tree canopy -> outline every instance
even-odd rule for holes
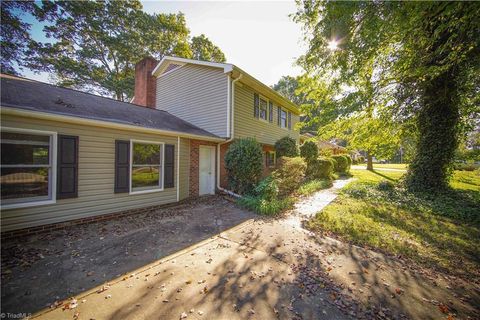
[[[23,2],[5,1],[1,3],[1,26],[0,30],[1,44],[1,68],[2,72],[17,75],[21,72],[22,62],[26,57],[26,53],[32,41],[29,32],[31,28],[31,24],[22,21],[21,16],[24,14],[29,14],[33,13],[35,6],[30,2]]]
[[[16,62],[33,70],[47,72],[52,75],[57,85],[92,91],[124,101],[133,97],[135,63],[148,55],[160,60],[165,54],[188,58],[205,59],[216,61],[225,61],[224,53],[204,35],[190,39],[184,15],[180,13],[176,14],[148,14],[142,10],[142,4],[136,0],[126,1],[44,1],[40,4],[31,4],[35,7],[31,12],[39,22],[45,23],[44,33],[52,42],[30,41],[25,55],[13,60],[6,57],[6,65]],[[19,2],[14,2],[4,11],[15,18],[11,24],[24,23],[17,17],[26,6]],[[14,38],[10,43],[20,42],[25,47],[25,41]],[[2,31],[12,27],[2,21]],[[2,3],[2,17],[4,12]]]
[[[407,127],[414,123],[418,139],[415,155],[409,169],[407,184],[410,190],[437,190],[447,187],[450,166],[452,162],[459,134],[471,127],[473,118],[478,117],[480,82],[480,4],[471,2],[386,2],[382,1],[358,2],[298,1],[298,10],[294,19],[305,27],[305,39],[309,45],[308,52],[298,61],[306,69],[308,78],[327,79],[328,88],[336,88],[336,95],[347,92],[342,98],[345,104],[329,114],[333,119],[342,119],[364,111],[372,119],[383,113],[395,122]],[[339,97],[330,97],[324,92],[324,101],[337,101]],[[380,103],[384,97],[390,98]],[[331,105],[338,107],[338,102]]]

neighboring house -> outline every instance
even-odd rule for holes
[[[349,153],[347,149],[334,143],[325,140],[321,140],[319,139],[314,135],[310,133],[305,133],[301,135],[300,139],[300,143],[304,143],[305,141],[310,140],[314,141],[317,145],[319,151],[324,150],[329,150],[333,155]]]
[[[177,202],[186,198],[215,192],[227,187],[223,159],[229,144],[237,138],[254,137],[262,144],[265,154],[264,164],[266,173],[275,161],[273,142],[284,136],[290,136],[298,140],[300,134],[294,129],[300,115],[296,106],[234,65],[167,57],[160,62],[148,57],[137,64],[135,78],[135,96],[132,104],[18,77],[1,75],[1,187],[2,211],[1,215],[2,235],[22,228],[19,232],[37,232],[47,228],[58,228],[71,222],[80,223],[106,218],[125,211]]]

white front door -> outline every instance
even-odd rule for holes
[[[199,149],[199,195],[210,194],[214,194],[215,190],[215,147],[211,146],[200,146]]]

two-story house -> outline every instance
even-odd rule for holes
[[[254,137],[263,145],[265,173],[275,164],[274,144],[280,137],[289,136],[299,140],[299,132],[294,128],[300,117],[297,106],[233,64],[206,62],[166,56],[161,62],[146,57],[135,66],[135,95],[132,104],[18,77],[1,75],[1,168],[2,234],[39,232],[45,229],[61,227],[73,223],[84,223],[121,214],[130,214],[133,210],[180,201],[186,198],[227,189],[227,179],[222,160],[229,145],[237,138]]]

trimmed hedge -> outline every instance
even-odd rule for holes
[[[263,154],[261,145],[254,139],[250,138],[236,140],[230,145],[225,155],[225,167],[227,171],[229,187],[232,190],[240,194],[251,193],[254,189],[262,174],[263,166]]]
[[[278,169],[273,172],[273,176],[277,183],[278,189],[280,195],[285,195],[289,194],[299,188],[302,183],[304,179],[305,173],[307,166],[305,161],[300,157],[282,157],[279,162]]]
[[[298,156],[298,150],[296,140],[290,137],[286,136],[276,141],[274,147],[275,147],[276,155],[277,159],[281,157],[294,157]]]
[[[332,177],[334,167],[334,163],[331,158],[323,157],[319,157],[313,161],[308,164],[306,172],[306,178],[310,180],[319,179],[331,179]]]
[[[344,155],[336,155],[332,156],[332,158],[334,161],[334,170],[335,172],[343,174],[348,172],[349,168],[349,162],[348,158]]]

